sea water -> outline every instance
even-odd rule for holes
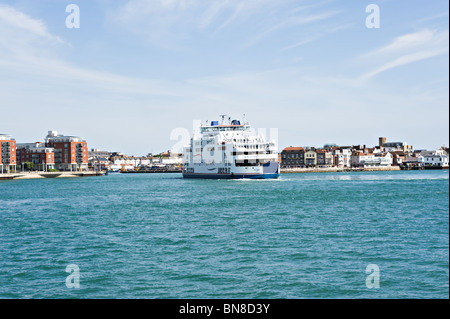
[[[296,298],[449,298],[449,171],[390,171],[375,172],[283,174],[277,180],[184,180],[180,174],[114,174],[98,177],[0,181],[0,298]]]

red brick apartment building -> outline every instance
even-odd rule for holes
[[[88,170],[88,153],[87,142],[80,137],[59,135],[56,131],[49,131],[47,136],[45,139],[45,147],[54,149],[54,164],[56,169],[73,171]]]
[[[17,161],[18,165],[24,169],[26,164],[29,169],[29,163],[32,163],[33,170],[47,171],[47,170],[55,168],[54,153],[54,148],[44,147],[44,143],[37,142],[35,143],[17,143]]]
[[[7,173],[11,171],[15,172],[17,163],[16,156],[16,143],[15,139],[12,139],[10,135],[4,134],[0,134],[0,173]]]

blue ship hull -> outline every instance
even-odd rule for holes
[[[278,178],[280,174],[279,173],[259,174],[238,174],[234,175],[226,174],[193,174],[183,173],[183,177],[186,178],[210,179],[274,179]]]
[[[183,173],[183,178],[191,178],[214,179],[275,179],[279,177],[279,166],[278,162],[268,162],[263,165],[263,174],[250,174],[252,173],[244,174],[233,174],[235,173],[227,174],[220,174],[214,173],[216,174],[202,173]]]

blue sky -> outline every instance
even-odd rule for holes
[[[87,1],[39,0],[0,1],[0,133],[12,134],[19,143],[42,140],[48,130],[85,137],[90,147],[136,155],[165,151],[177,143],[169,138],[175,128],[192,129],[192,120],[217,120],[220,113],[239,118],[243,113],[255,128],[277,128],[280,148],[288,146],[321,146],[326,143],[376,145],[380,135],[391,141],[405,141],[420,149],[433,149],[449,143],[449,10],[447,1],[392,1],[210,0],[91,0]],[[76,3],[80,9],[80,29],[66,28],[66,5]],[[373,3],[380,7],[380,28],[366,28],[366,6]]]

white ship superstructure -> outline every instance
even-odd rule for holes
[[[262,135],[255,134],[248,123],[242,123],[238,120],[225,120],[226,116],[223,115],[221,123],[218,121],[211,121],[200,125],[200,130],[194,133],[189,145],[183,149],[183,176],[187,178],[277,178],[279,174],[278,151],[275,140],[268,140]]]

